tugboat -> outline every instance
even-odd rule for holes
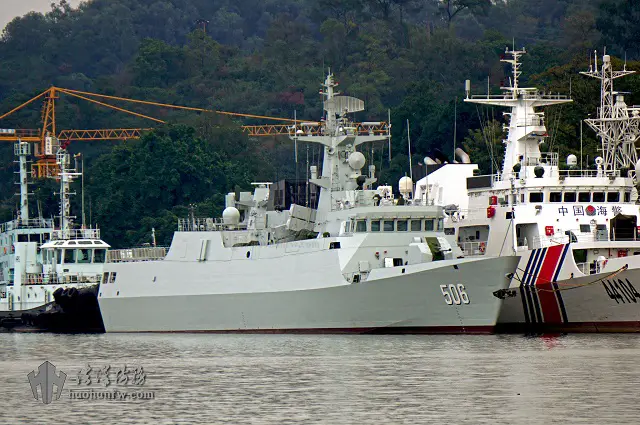
[[[479,176],[474,174],[475,164],[448,164],[435,170],[419,183],[420,196],[428,196],[429,202],[451,204],[444,232],[454,235],[465,254],[477,258],[489,255],[518,255],[522,260],[512,272],[509,289],[496,291],[495,296],[504,300],[496,330],[519,332],[640,332],[640,244],[639,209],[636,201],[640,170],[635,143],[640,136],[640,108],[627,106],[622,94],[614,91],[613,80],[633,73],[625,68],[619,71],[613,69],[610,56],[604,55],[599,69],[597,56],[590,70],[581,74],[599,79],[601,83],[601,104],[596,118],[584,120],[600,137],[602,156],[595,158],[594,168],[585,169],[583,159],[570,154],[562,164],[557,153],[540,151],[540,145],[548,136],[543,113],[535,108],[571,102],[568,97],[542,94],[538,89],[519,87],[520,58],[526,51],[507,51],[507,62],[513,66],[512,85],[503,88],[503,95],[471,96],[469,81],[466,86],[466,102],[509,107],[505,156],[501,172],[493,175]],[[436,199],[439,193],[446,193],[445,199]]]
[[[242,332],[353,333],[493,333],[502,302],[492,293],[507,289],[509,282],[507,276],[514,271],[520,258],[512,255],[465,258],[453,240],[443,234],[443,211],[441,207],[423,205],[412,201],[413,183],[407,176],[400,181],[400,191],[408,196],[394,200],[390,186],[375,187],[375,166],[369,165],[368,172],[361,173],[367,160],[357,148],[366,143],[385,141],[390,137],[388,124],[377,122],[353,123],[348,114],[364,110],[364,101],[348,96],[337,96],[333,74],[328,74],[323,86],[325,116],[321,122],[295,124],[290,129],[290,138],[296,142],[315,143],[324,147],[324,158],[320,176],[317,166],[310,166],[308,183],[320,189],[317,209],[294,204],[288,210],[270,209],[270,183],[254,183],[255,192],[228,193],[222,219],[189,217],[180,221],[166,258],[150,260],[143,255],[115,255],[129,260],[106,263],[98,298],[106,332]]]
[[[73,218],[70,214],[70,183],[80,174],[76,167],[70,168],[70,157],[64,146],[58,146],[57,161],[60,168],[58,176],[60,183],[60,227],[55,229],[53,220],[41,218],[31,219],[29,215],[27,159],[31,153],[30,144],[18,141],[14,149],[19,159],[20,173],[20,211],[16,219],[0,226],[1,277],[0,286],[0,327],[17,330],[69,332],[102,332],[103,327],[97,304],[97,292],[109,245],[100,239],[99,229],[73,229]]]

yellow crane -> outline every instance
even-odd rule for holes
[[[68,143],[72,141],[117,140],[137,139],[154,128],[71,129],[59,130],[56,121],[56,102],[62,94],[74,97],[104,107],[151,121],[157,124],[165,124],[163,120],[108,103],[107,101],[123,102],[142,105],[197,112],[212,113],[234,117],[278,121],[278,124],[243,125],[242,130],[250,136],[266,136],[289,135],[295,133],[315,134],[323,129],[320,122],[302,122],[298,120],[206,109],[119,97],[53,86],[1,116],[0,121],[39,100],[43,99],[42,114],[42,126],[37,129],[0,129],[0,141],[14,142],[21,141],[35,143],[35,153],[36,160],[32,166],[32,175],[37,178],[55,177],[57,175],[56,154],[58,143]],[[386,131],[386,123],[378,123],[373,127],[369,124],[364,126],[356,124],[357,132],[382,133]]]

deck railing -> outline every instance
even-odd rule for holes
[[[534,249],[547,247],[559,244],[565,244],[571,242],[577,243],[584,242],[605,242],[609,241],[614,242],[622,242],[637,241],[638,237],[616,237],[615,232],[612,238],[608,233],[608,231],[583,233],[578,230],[571,230],[572,234],[571,236],[564,234],[565,235],[558,234],[551,236],[538,236],[534,237],[532,249]]]
[[[535,90],[529,90],[520,89],[518,94],[520,99],[543,99],[562,100],[566,100],[570,99],[567,95],[554,94],[550,94],[539,92]],[[495,100],[513,100],[514,98],[512,93],[506,93],[502,94],[471,95],[471,98],[480,100],[484,99]]]
[[[208,231],[240,230],[246,229],[247,225],[242,223],[236,224],[227,224],[220,218],[190,218],[186,219],[178,219],[178,231],[185,232]]]
[[[22,277],[22,285],[48,285],[79,284],[92,284],[100,282],[101,274],[70,274],[40,273],[25,273]]]
[[[164,247],[145,247],[141,248],[137,248],[114,250],[107,251],[107,262],[112,263],[129,262],[152,261],[156,261],[163,260],[166,256],[168,248]]]
[[[470,256],[485,255],[487,241],[475,241],[473,242],[459,242],[458,244],[462,251],[465,256]]]
[[[18,229],[43,228],[49,228],[53,229],[54,225],[53,220],[49,219],[31,219],[25,220],[18,219],[0,224],[0,232],[3,233],[7,231]]]
[[[69,229],[67,230],[54,230],[52,237],[53,240],[82,239],[100,239],[100,229]]]
[[[582,273],[586,275],[590,275],[591,273],[591,269],[592,263],[588,263],[584,262],[586,263],[577,263],[576,265],[577,267]]]
[[[603,178],[618,178],[622,176],[620,170],[600,171],[592,169],[574,169],[562,170],[554,169],[549,173],[544,175],[544,177],[557,177],[562,180],[566,178],[577,177],[582,178],[586,177],[590,178],[594,178],[598,177]],[[517,173],[512,172],[489,175],[491,178],[493,183],[504,182],[509,182],[512,176],[516,179],[529,178],[534,178],[533,173],[527,173],[525,177],[524,170]],[[546,156],[547,161],[555,161],[555,163],[544,162],[542,165],[557,165],[557,158]],[[538,157],[534,158],[529,158],[526,162],[529,166],[537,165]],[[633,177],[635,170],[629,170],[627,177]],[[481,176],[473,176],[476,177],[483,177]],[[549,154],[541,154],[545,155]]]

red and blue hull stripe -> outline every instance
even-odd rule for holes
[[[526,265],[520,288],[520,293],[522,300],[525,322],[532,324],[554,324],[567,323],[568,319],[564,303],[557,281],[561,269],[569,249],[569,244],[564,244],[533,250]]]

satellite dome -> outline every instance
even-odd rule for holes
[[[544,167],[540,166],[536,166],[534,169],[534,174],[536,178],[540,178],[544,176],[545,171]]]
[[[348,162],[350,167],[355,170],[359,170],[363,168],[365,164],[366,160],[364,156],[361,152],[354,152],[350,154],[348,158]]]
[[[404,195],[405,194],[412,193],[413,191],[413,182],[411,178],[406,176],[402,177],[399,181],[399,192]]]
[[[234,225],[239,224],[240,218],[240,213],[238,209],[234,207],[228,207],[226,208],[225,208],[222,215],[224,224],[230,225]]]
[[[571,154],[567,156],[567,165],[570,166],[576,166],[577,164],[577,159],[576,155],[572,154]]]

